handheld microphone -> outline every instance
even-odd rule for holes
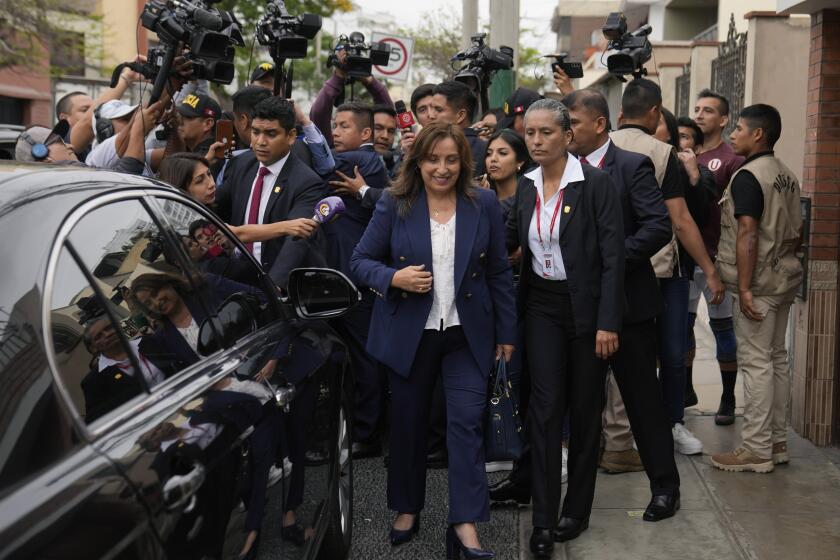
[[[395,108],[397,115],[398,124],[401,130],[414,132],[415,122],[412,113],[408,111],[403,100],[398,100],[395,104]]]
[[[339,216],[345,212],[345,205],[343,200],[337,196],[330,196],[321,200],[316,204],[315,213],[312,219],[321,224],[328,223],[335,220]]]

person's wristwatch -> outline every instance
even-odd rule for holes
[[[357,193],[360,200],[364,198],[365,194],[370,188],[368,185],[365,185],[361,186]]]

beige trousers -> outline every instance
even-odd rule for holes
[[[629,421],[619,389],[612,372],[608,371],[606,382],[606,402],[602,417],[604,451],[625,451],[633,448],[634,440]]]
[[[787,440],[786,411],[790,388],[790,374],[785,339],[790,308],[793,300],[792,293],[780,296],[753,296],[754,307],[765,316],[761,321],[753,321],[744,316],[740,309],[740,301],[736,294],[733,309],[734,328],[738,345],[737,354],[739,370],[742,376],[744,388],[744,420],[742,428],[743,446],[757,456],[764,459],[771,459],[773,443],[783,442]]]

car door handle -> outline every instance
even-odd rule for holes
[[[187,513],[194,508],[196,500],[195,494],[203,483],[206,477],[206,472],[204,467],[200,464],[195,464],[192,469],[188,473],[181,475],[174,475],[167,480],[163,488],[164,502],[166,506],[170,511],[179,509],[183,509]]]

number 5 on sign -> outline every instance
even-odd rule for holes
[[[373,66],[373,76],[377,78],[382,78],[397,81],[407,81],[410,73],[413,51],[414,39],[405,37],[396,36],[386,33],[373,31],[370,41],[390,44],[391,50],[390,63],[386,66]]]

